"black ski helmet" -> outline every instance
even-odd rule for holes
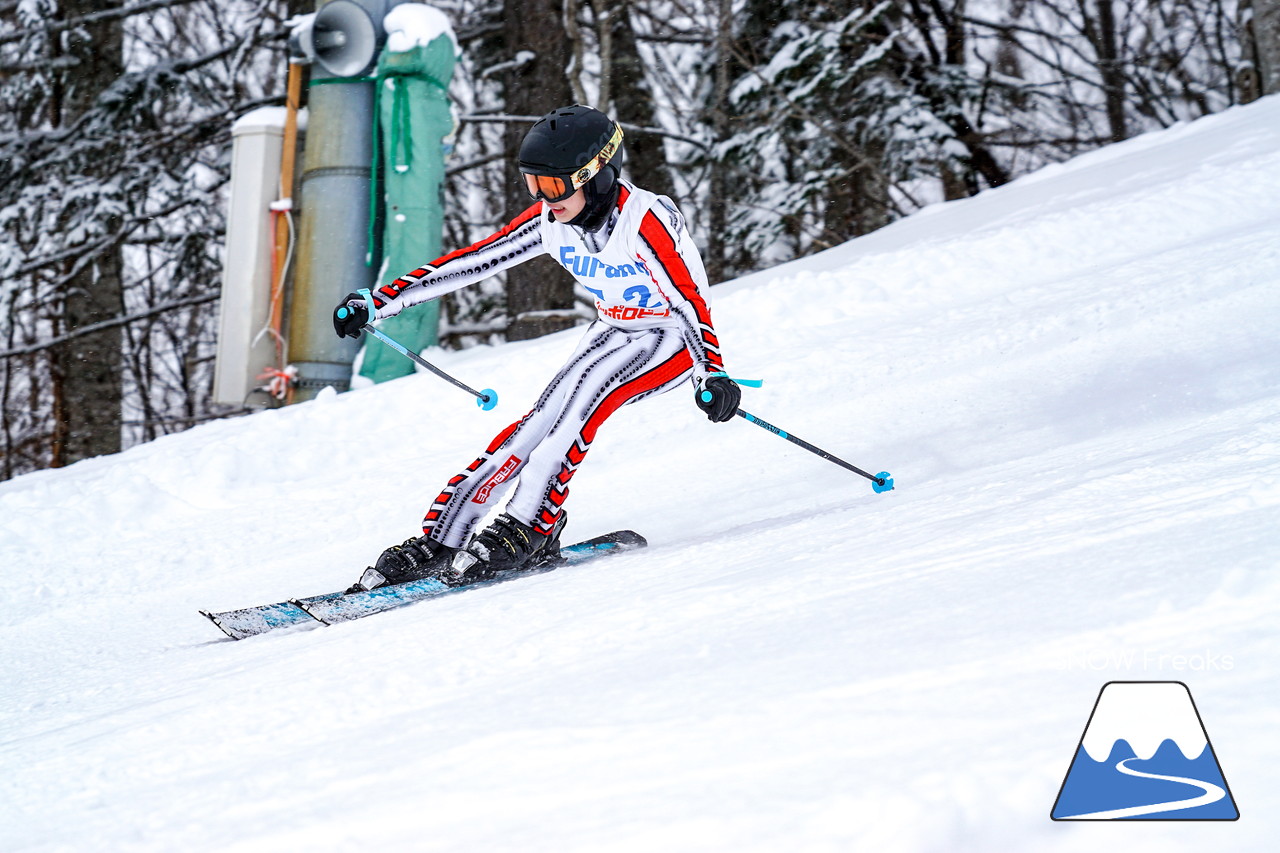
[[[525,136],[519,152],[518,165],[531,196],[553,202],[566,198],[580,188],[584,188],[586,204],[582,212],[570,224],[595,232],[603,225],[619,195],[618,168],[612,163],[621,149],[623,132],[620,126],[599,110],[583,105],[572,105],[552,111],[535,123]]]
[[[623,136],[622,128],[602,112],[588,106],[574,105],[552,111],[535,123],[527,133],[521,145],[518,162],[521,172],[532,175],[569,177],[576,188],[584,184],[614,158],[620,150]]]

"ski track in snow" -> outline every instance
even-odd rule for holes
[[[432,361],[504,401],[489,414],[430,374],[188,431],[118,454],[0,484],[0,849],[25,853],[77,850],[898,851],[1269,851],[1280,834],[1280,735],[1280,96],[1245,107],[1110,147],[965,201],[943,204],[847,245],[713,289],[711,305],[730,372],[767,381],[744,395],[744,409],[869,471],[890,470],[898,488],[876,496],[865,481],[747,423],[708,424],[682,390],[621,410],[602,431],[572,486],[569,538],[631,526],[651,541],[647,550],[330,627],[307,626],[233,643],[198,614],[344,588],[383,548],[412,534],[439,487],[534,399],[581,332],[460,353],[432,352]],[[1054,823],[1048,816],[1099,686],[1118,679],[1186,681],[1244,817],[1234,823]]]

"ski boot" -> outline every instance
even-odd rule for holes
[[[562,510],[551,534],[546,535],[504,513],[485,529],[475,536],[469,545],[454,556],[449,570],[441,575],[441,579],[453,586],[491,578],[501,572],[526,570],[556,562],[560,559],[560,534],[567,522],[567,514]]]
[[[409,539],[400,545],[394,546],[384,551],[373,567],[367,568],[359,581],[345,592],[350,593],[372,590],[384,586],[399,584],[415,580],[447,574],[456,550],[425,536]]]

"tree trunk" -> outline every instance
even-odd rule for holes
[[[117,328],[69,340],[52,351],[55,410],[55,423],[52,465],[57,466],[121,450],[123,349],[121,331]],[[97,97],[123,73],[123,25],[120,19],[93,23],[68,31],[63,41],[68,55],[78,63],[59,77],[60,102],[55,114],[62,125],[71,124],[92,107]],[[124,309],[121,248],[115,245],[100,252],[74,279],[62,283],[64,298],[59,319],[63,333],[123,315]],[[60,9],[65,16],[74,17],[123,5],[121,0],[64,0]],[[110,175],[94,173],[106,163],[83,164],[89,179],[106,179]],[[106,233],[116,230],[119,221],[113,216],[98,222]],[[74,260],[64,268],[69,272]]]
[[[1111,142],[1124,141],[1128,136],[1125,113],[1126,81],[1120,58],[1117,30],[1112,0],[1097,0],[1098,20],[1096,30],[1086,24],[1095,47],[1103,89]]]
[[[614,118],[619,121],[645,127],[657,126],[656,111],[651,87],[645,75],[644,63],[639,53],[627,1],[623,0],[611,15],[613,26],[613,55],[612,82]],[[626,132],[625,147],[629,173],[639,185],[661,195],[674,196],[674,185],[666,158],[663,137],[630,130]]]
[[[1251,100],[1264,95],[1280,92],[1280,0],[1252,0],[1252,17],[1241,39],[1245,42],[1243,53],[1252,60],[1254,90],[1251,97],[1245,97],[1244,100]]]
[[[733,66],[730,47],[733,36],[732,0],[718,0],[715,39],[712,101],[709,118],[713,145],[724,142],[730,134],[730,121],[728,96]],[[710,190],[707,203],[708,231],[705,267],[710,285],[718,283],[727,278],[727,260],[728,250],[725,239],[728,223],[729,186],[726,163],[712,156],[709,180]]]
[[[541,116],[556,108],[570,104],[573,97],[565,74],[573,52],[564,24],[565,5],[559,0],[508,0],[503,26],[507,58],[513,65],[504,75],[506,112],[513,115]],[[508,270],[506,289],[508,317],[507,341],[515,341],[535,338],[574,326],[574,281],[565,270],[548,257],[542,256]],[[508,212],[513,216],[530,205],[531,201],[517,173],[516,162],[520,144],[530,125],[512,122],[505,129],[505,145],[509,165],[504,183]],[[530,62],[514,63],[517,54],[524,51],[533,52],[534,58]]]

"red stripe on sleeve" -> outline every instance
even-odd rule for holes
[[[640,228],[640,236],[650,247],[659,263],[682,295],[693,305],[700,324],[712,327],[709,309],[680,253],[673,239],[654,213],[651,211],[645,215]]]

